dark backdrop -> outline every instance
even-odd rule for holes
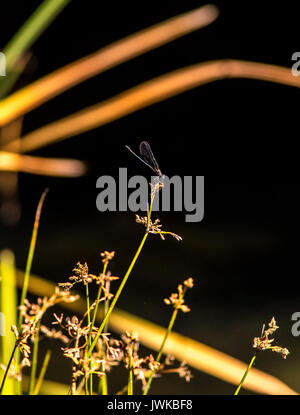
[[[22,206],[22,215],[18,224],[12,228],[1,225],[1,246],[13,249],[20,269],[25,266],[35,209],[41,193],[47,185],[50,189],[42,215],[33,272],[55,281],[63,281],[68,277],[77,261],[87,261],[92,272],[98,272],[100,265],[99,253],[105,250],[116,250],[112,273],[123,276],[143,234],[143,228],[135,223],[133,213],[99,213],[96,209],[96,179],[103,174],[116,175],[119,167],[128,167],[130,174],[150,174],[148,170],[123,149],[126,143],[135,148],[143,138],[150,142],[162,169],[168,175],[205,175],[205,219],[199,223],[185,223],[183,213],[161,213],[160,218],[165,227],[183,236],[182,244],[170,238],[164,242],[158,237],[150,237],[117,306],[162,325],[167,325],[169,311],[161,301],[187,276],[195,277],[196,285],[188,300],[193,312],[179,317],[175,330],[245,361],[251,359],[251,339],[260,333],[262,324],[275,316],[279,324],[278,343],[290,349],[291,355],[284,362],[279,356],[267,353],[257,361],[257,367],[278,377],[300,391],[298,373],[300,340],[291,335],[291,314],[299,309],[298,243],[299,227],[298,143],[299,89],[255,80],[230,79],[208,84],[137,112],[105,126],[39,150],[31,154],[53,157],[70,157],[88,161],[92,168],[87,176],[79,179],[55,179],[22,174],[19,178],[19,195]],[[86,107],[159,75],[190,64],[220,58],[236,58],[291,67],[293,53],[300,50],[296,2],[216,2],[220,9],[220,16],[212,25],[148,53],[81,84],[26,115],[24,125],[24,133]],[[33,46],[34,71],[28,73],[17,83],[19,87],[129,34],[205,3],[196,1],[148,2],[82,2],[73,0]],[[153,393],[232,394],[233,386],[194,370],[194,378],[189,385],[174,376],[153,383]],[[38,5],[38,1],[22,2],[14,1],[1,5],[0,46],[3,47],[16,30]],[[55,369],[48,374],[54,380],[61,378]]]

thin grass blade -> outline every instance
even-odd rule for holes
[[[20,115],[25,113],[35,108],[48,100],[86,80],[133,58],[165,44],[195,30],[199,29],[208,25],[216,19],[219,13],[217,8],[212,5],[206,5],[199,8],[172,18],[129,36],[103,48],[64,67],[59,69],[8,97],[0,103],[0,125],[3,125]]]
[[[21,56],[27,51],[41,34],[51,23],[60,12],[71,0],[44,0],[29,18],[17,32],[3,50],[6,60],[6,70],[9,82],[5,83],[7,77],[3,77],[0,81],[0,99],[7,94],[18,78],[19,73],[15,68],[16,63]]]
[[[91,106],[62,119],[35,130],[22,137],[20,153],[26,153],[99,127],[126,116],[139,110],[205,84],[219,80],[231,78],[245,78],[262,80],[300,88],[300,79],[293,76],[290,69],[273,65],[234,60],[219,60],[197,64],[168,73],[132,88],[116,96],[95,105]],[[19,141],[15,140],[1,148],[6,151],[13,151]],[[0,126],[1,124],[1,107],[0,103]]]

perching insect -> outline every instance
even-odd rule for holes
[[[130,147],[126,145],[125,147],[141,161],[145,164],[160,177],[164,176],[163,175],[155,158],[148,142],[146,141],[142,141],[139,147],[140,153],[143,158],[143,159],[140,157],[130,149]]]

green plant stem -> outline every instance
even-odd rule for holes
[[[46,371],[48,367],[52,352],[52,350],[50,349],[48,349],[45,356],[41,370],[37,381],[33,392],[33,395],[38,395],[43,382]]]
[[[113,310],[116,303],[123,289],[138,258],[143,247],[148,236],[148,232],[146,232],[143,238],[133,259],[120,285],[118,290],[113,299],[107,313],[106,314],[95,337],[89,350],[89,358],[91,355],[93,350],[96,345],[99,338],[103,331],[104,327],[105,327],[110,315]]]
[[[32,263],[34,255],[35,250],[38,231],[40,220],[41,212],[44,201],[49,189],[47,188],[43,193],[39,201],[38,206],[36,212],[35,218],[32,235],[27,260],[21,294],[20,306],[23,306],[27,293],[30,275]],[[20,333],[21,326],[23,319],[22,312],[21,314],[21,310],[19,314],[18,324],[17,328]]]
[[[90,372],[88,376],[85,376],[85,382],[84,380],[85,386],[85,394],[88,395],[90,394],[89,384],[92,388],[92,384],[90,380],[91,376],[92,376]],[[86,359],[88,354],[87,349],[87,347],[85,350],[85,357]],[[91,360],[89,365],[90,371],[92,367]]]
[[[178,308],[175,308],[173,312],[167,329],[163,340],[158,353],[155,360],[156,362],[160,362],[161,356],[162,356],[164,347],[168,337],[173,328],[178,312]],[[143,392],[143,395],[147,395],[149,390],[150,389],[154,374],[155,374],[155,370],[152,370],[151,374],[150,375],[145,388]],[[183,290],[179,298],[179,299],[183,299],[187,289],[185,286]]]
[[[104,317],[104,318],[92,343],[89,349],[88,354],[89,358],[91,358],[92,352],[97,343],[99,338],[107,324],[110,315],[113,310],[115,305],[118,300],[119,296],[120,296],[125,285],[137,260],[141,252],[144,245],[149,234],[149,224],[150,222],[153,203],[155,196],[155,192],[151,196],[151,200],[150,207],[148,213],[148,224],[147,229],[141,242],[131,263],[115,295],[107,312]]]
[[[17,61],[24,52],[28,50],[35,41],[40,35],[51,23],[60,12],[71,0],[44,0],[12,38],[6,46],[3,51],[6,58],[6,70],[8,74],[15,69],[15,65]],[[6,85],[5,78],[4,76],[0,83],[0,98],[6,95],[17,79],[16,71],[13,77]]]
[[[257,355],[257,353],[256,351],[252,358],[249,365],[246,370],[239,385],[238,386],[234,394],[234,395],[238,395],[241,388],[251,368],[252,367]]]
[[[87,313],[88,324],[90,327],[90,333],[92,329],[91,325],[90,306],[89,292],[88,283],[85,285],[86,289],[86,295]],[[93,378],[92,373],[90,373],[89,378],[89,394],[92,395],[93,393]],[[89,334],[88,339],[88,347],[90,347],[91,343],[91,337]],[[92,367],[92,363],[90,360],[90,368]],[[87,383],[86,385],[86,391],[87,389]],[[87,379],[86,380],[87,382]]]
[[[147,220],[148,219],[147,231],[149,231],[150,224],[152,211],[153,204],[155,196],[156,193],[154,192],[151,196],[150,206],[148,210]]]
[[[104,371],[104,363],[102,363],[102,369],[104,373],[104,375],[100,377],[101,385],[102,395],[106,395],[108,394],[107,379],[106,373]],[[105,299],[104,306],[104,315],[106,315],[109,309],[109,300],[107,299]],[[102,344],[102,348],[103,356],[105,353],[105,348],[106,346],[103,342]],[[107,332],[108,321],[104,327],[104,332]],[[109,289],[110,282],[107,282],[107,284],[106,289],[110,290]]]
[[[100,283],[97,295],[95,308],[93,312],[92,322],[88,339],[88,347],[92,346],[91,345],[91,335],[95,322],[98,311],[99,302],[102,290],[102,286]],[[104,263],[102,273],[103,274],[105,275],[107,269],[108,263]],[[89,375],[90,383],[90,388],[92,388],[92,374]],[[90,358],[90,363],[89,365],[91,370],[92,366],[92,362]],[[101,383],[102,381],[102,376],[100,381]],[[103,390],[103,385],[102,388]]]
[[[133,395],[133,361],[132,357],[133,349],[133,344],[131,344],[129,360],[129,369],[128,386],[128,395]]]
[[[91,327],[91,319],[90,310],[90,305],[89,290],[88,283],[85,284],[86,292],[86,300],[87,316],[88,325]],[[89,335],[88,340],[88,344],[90,345],[91,338]],[[90,332],[91,330],[91,328],[90,327]]]
[[[102,285],[100,284],[97,295],[95,308],[93,314],[91,329],[94,327],[95,322],[97,315],[99,303],[100,298],[102,290]],[[107,270],[108,264],[109,263],[105,263],[103,267],[102,275],[103,274],[104,274],[104,276]],[[90,335],[89,337],[91,337],[91,332]]]
[[[90,332],[88,338],[88,347],[92,346],[91,345],[91,335],[95,322],[98,311],[99,302],[102,290],[102,286],[100,283],[99,287],[96,300],[96,304],[93,312],[92,323],[90,327]],[[102,274],[105,274],[107,269],[108,263],[104,263],[103,267]],[[89,376],[90,385],[90,389],[91,391],[93,387],[92,384],[92,374],[91,372]],[[92,368],[92,361],[90,358],[90,364],[89,362],[90,371]],[[100,381],[101,382],[102,380],[102,376]]]
[[[88,324],[89,326],[91,322],[90,311],[90,305],[89,292],[88,283],[85,285],[86,289],[86,298],[87,310],[87,314]]]
[[[162,343],[161,345],[158,353],[155,360],[156,362],[160,362],[161,357],[163,352],[164,347],[168,337],[173,328],[178,312],[178,309],[175,309],[172,315],[167,329]],[[143,392],[143,395],[147,395],[152,383],[153,377],[155,373],[155,370],[153,370],[150,375],[148,379],[147,384]]]
[[[23,306],[27,293],[30,275],[31,271],[31,267],[34,255],[35,250],[38,231],[40,220],[41,213],[44,201],[49,189],[47,188],[43,193],[40,199],[37,207],[33,229],[31,239],[27,260],[26,265],[23,284],[21,293],[20,306]],[[19,333],[21,332],[21,327],[23,320],[22,314],[20,309],[18,320],[17,328]],[[16,365],[19,366],[20,357],[20,353],[17,349],[16,358]],[[18,389],[17,394],[21,394],[21,382],[18,382]]]
[[[1,396],[4,387],[7,376],[8,375],[11,364],[16,350],[17,348],[17,343],[15,343],[13,350],[11,354],[10,359],[8,363],[7,367],[5,371],[4,378],[3,376],[2,382],[0,388],[0,394]]]
[[[75,378],[74,374],[77,368],[77,364],[73,361],[72,368],[72,380],[70,394],[72,395],[76,395],[77,384],[76,383],[76,376]],[[76,336],[75,341],[75,348],[78,348],[79,342],[79,336]]]
[[[36,374],[37,365],[38,357],[39,336],[40,321],[38,321],[36,328],[35,338],[34,340],[32,356],[32,361],[30,377],[29,390],[29,395],[32,395],[34,391],[35,386]]]

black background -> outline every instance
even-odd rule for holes
[[[138,142],[145,139],[149,141],[163,171],[168,175],[205,175],[205,219],[199,223],[185,223],[183,213],[163,213],[159,216],[165,228],[184,236],[181,244],[171,238],[163,242],[157,237],[149,239],[119,302],[118,307],[163,325],[167,324],[170,312],[161,301],[186,277],[193,276],[197,284],[187,301],[191,305],[192,313],[178,317],[175,330],[245,361],[250,360],[252,338],[260,333],[262,324],[274,315],[279,324],[278,343],[291,350],[286,362],[270,352],[260,356],[256,366],[278,377],[296,390],[300,390],[298,372],[300,339],[291,335],[291,314],[299,310],[298,236],[299,232],[298,137],[299,89],[255,80],[231,79],[205,85],[139,111],[102,127],[36,151],[31,154],[53,157],[70,157],[88,161],[92,168],[87,176],[79,179],[57,179],[21,174],[19,178],[19,195],[22,207],[22,217],[15,227],[0,226],[0,245],[14,250],[18,266],[24,269],[37,202],[45,186],[50,188],[43,211],[33,272],[57,282],[66,280],[77,261],[87,261],[91,271],[97,273],[100,267],[99,253],[105,250],[116,250],[116,257],[112,266],[113,274],[123,276],[143,234],[143,228],[136,224],[132,213],[99,213],[96,209],[96,179],[103,174],[117,175],[119,167],[128,167],[130,175],[141,174],[146,175],[150,172],[123,148],[126,143],[137,149]],[[26,115],[23,132],[28,132],[162,74],[194,63],[223,58],[233,58],[292,67],[292,53],[300,50],[296,2],[218,2],[220,17],[211,25],[119,66],[87,81],[57,97]],[[60,67],[141,29],[206,3],[193,1],[122,3],[73,0],[33,46],[33,71],[26,73],[18,83],[16,89]],[[153,382],[153,393],[233,394],[233,386],[194,370],[194,377],[189,385],[174,376]],[[1,5],[0,45],[1,49],[40,2],[36,1],[23,2],[14,0]],[[61,381],[62,373],[55,368],[49,371],[49,378]],[[69,368],[62,358],[57,361],[62,368]]]

